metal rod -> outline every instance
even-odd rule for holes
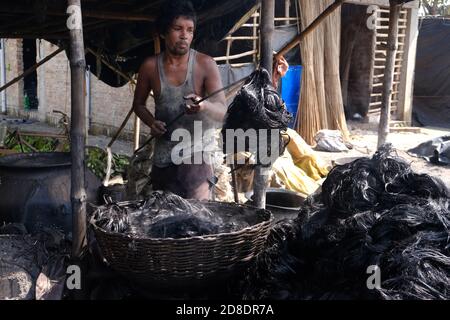
[[[85,71],[86,67],[82,24],[81,7],[80,0],[68,0],[68,9],[71,8],[68,26],[70,31],[70,58],[71,80],[71,130],[70,134],[71,138],[71,195],[73,222],[73,232],[72,259],[80,259],[86,238],[86,205],[85,174],[85,167],[84,163],[85,155],[85,128],[86,116],[84,91],[85,81]]]
[[[57,50],[34,65],[28,69],[20,75],[9,82],[0,88],[0,92],[6,89],[19,81],[33,72],[39,67],[54,57],[65,49],[66,48],[62,47]]]
[[[177,115],[176,117],[166,124],[166,128],[168,128],[170,127],[177,121],[186,114],[184,111],[183,112]],[[137,153],[141,150],[152,141],[155,137],[156,136],[152,136],[144,142],[144,144],[137,149],[136,148],[135,153]]]

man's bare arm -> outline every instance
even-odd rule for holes
[[[225,93],[222,91],[215,96],[210,99],[205,101],[209,104],[205,109],[208,115],[213,119],[217,121],[223,121],[227,111]],[[207,76],[205,82],[205,90],[207,95],[212,93],[223,88],[219,70],[215,61],[211,57],[208,61]]]
[[[212,119],[219,122],[223,121],[227,110],[226,105],[226,100],[224,92],[221,92],[207,100],[200,103],[200,105],[196,105],[190,104],[190,113],[201,112],[205,112]],[[203,63],[204,63],[205,80],[204,85],[206,96],[218,90],[222,89],[222,83],[219,71],[217,66],[214,60],[210,57],[206,57]],[[194,95],[189,95],[188,97],[198,98]]]
[[[141,67],[139,71],[133,102],[133,107],[134,111],[139,118],[148,126],[152,129],[152,135],[162,135],[165,131],[165,123],[156,120],[149,110],[147,109],[146,104],[151,88],[149,76],[149,63],[147,60]]]

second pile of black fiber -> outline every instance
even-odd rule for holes
[[[209,208],[199,202],[189,201],[178,196],[172,193],[167,193],[159,191],[155,191],[144,201],[140,201],[124,203],[113,203],[97,208],[93,215],[93,219],[96,225],[104,230],[111,232],[128,234],[138,238],[173,238],[177,239],[184,238],[222,233],[233,232],[249,226],[245,221],[241,221],[230,219],[225,220],[218,214]]]
[[[279,222],[270,235],[268,248],[259,257],[240,290],[246,299],[443,299],[450,299],[450,224],[449,191],[441,181],[425,174],[416,174],[387,144],[371,158],[363,158],[333,169],[324,183],[321,192],[310,197],[294,222]],[[381,282],[377,284],[377,271]]]
[[[238,93],[229,107],[227,113],[225,123],[222,130],[223,148],[225,154],[234,152],[249,151],[247,145],[245,150],[236,150],[236,145],[234,150],[226,150],[226,129],[243,129],[244,131],[250,129],[268,129],[268,134],[270,134],[270,129],[275,129],[279,130],[280,134],[279,138],[280,154],[284,152],[284,147],[281,137],[281,133],[287,130],[288,125],[292,118],[292,115],[287,110],[279,94],[273,86],[271,82],[269,73],[264,68],[260,68],[252,73]],[[268,136],[268,144],[270,147],[270,136]]]

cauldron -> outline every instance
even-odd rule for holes
[[[54,152],[56,153],[28,153],[11,155],[0,158],[0,224],[7,223],[23,223],[29,232],[35,232],[45,227],[52,227],[60,230],[70,237],[72,229],[72,215],[70,194],[71,182],[71,160],[70,153]],[[97,204],[97,191],[102,182],[87,168],[85,174],[87,202]]]

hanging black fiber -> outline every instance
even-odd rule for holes
[[[275,150],[281,154],[284,150],[285,146],[282,139],[281,134],[287,130],[288,125],[292,118],[291,114],[287,110],[283,101],[271,82],[269,73],[264,68],[260,68],[252,73],[238,93],[229,107],[227,113],[225,123],[222,130],[223,145],[224,153],[244,151],[248,151],[248,146],[243,150],[236,150],[236,145],[234,150],[226,150],[226,129],[243,129],[244,131],[250,129],[268,129],[270,134],[270,129],[275,129],[279,130],[279,142],[280,150]]]

